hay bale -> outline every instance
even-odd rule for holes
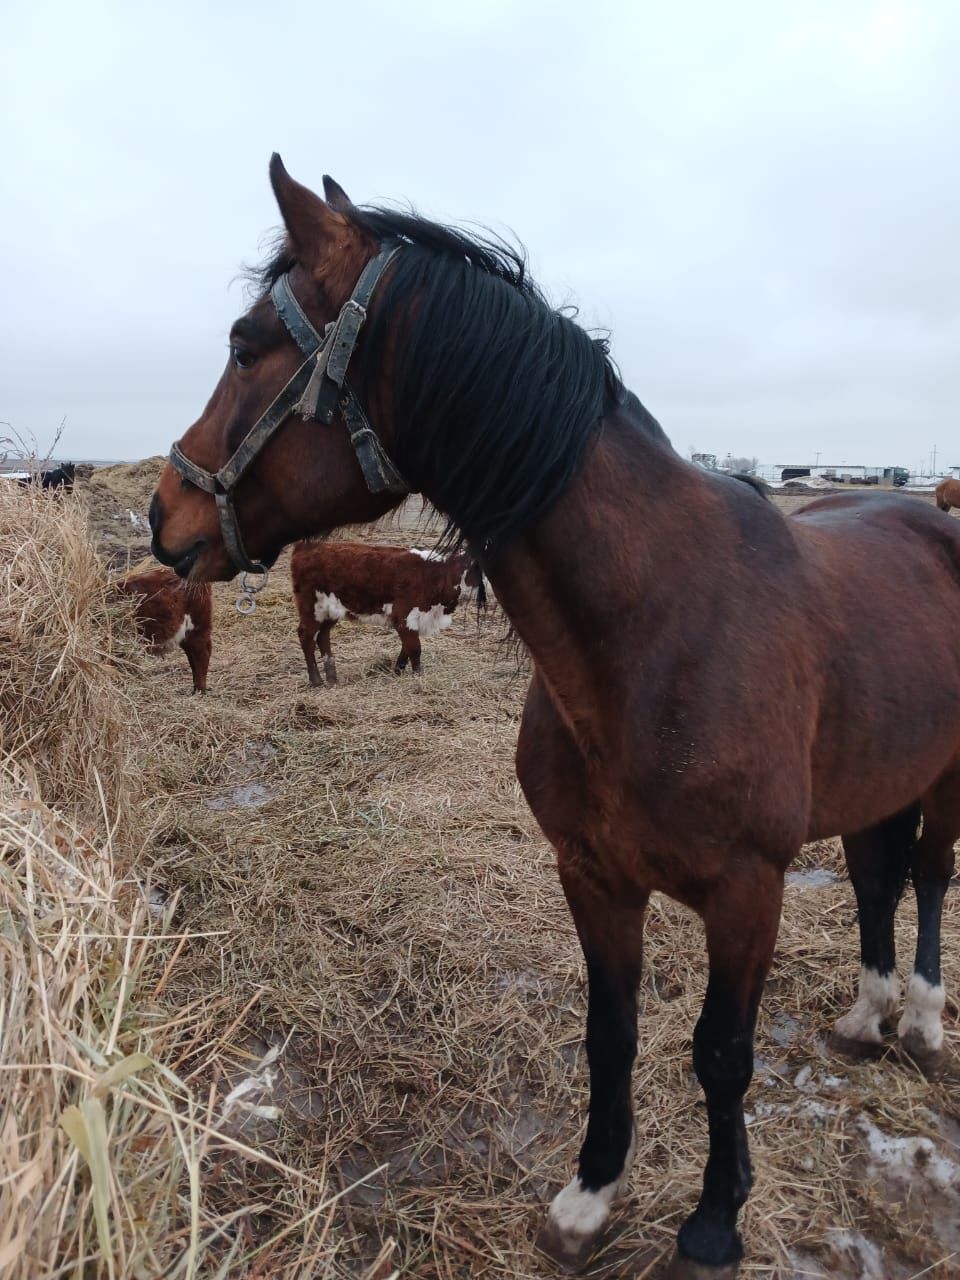
[[[89,1258],[91,1275],[156,1274],[183,1249],[175,1231],[190,1222],[178,1200],[178,1186],[198,1160],[199,1135],[190,1133],[191,1110],[143,1050],[150,1042],[128,1018],[145,968],[146,946],[132,940],[149,928],[142,900],[120,907],[111,845],[93,841],[44,804],[34,775],[8,759],[0,764],[0,985],[5,997],[0,1033],[0,1203],[0,1272],[11,1280],[37,1280]]]
[[[126,820],[138,797],[143,761],[138,759],[134,738],[140,731],[124,688],[124,674],[135,671],[141,661],[132,626],[122,625],[130,606],[110,599],[107,575],[96,555],[81,507],[73,499],[31,487],[7,486],[0,489],[0,649],[5,657],[0,672],[0,750],[33,765],[47,800],[89,822]]]
[[[77,493],[87,512],[90,526],[101,554],[118,567],[131,555],[137,559],[148,552],[150,536],[147,514],[150,500],[166,461],[163,457],[152,457],[141,461],[94,469],[77,487]]]
[[[11,1280],[48,1280],[68,1274],[124,1280],[160,1275],[326,1275],[334,1246],[329,1227],[336,1207],[322,1163],[302,1173],[250,1146],[215,1117],[206,1079],[196,1093],[173,1072],[187,1051],[218,1056],[224,1032],[224,1001],[213,996],[167,1013],[160,1002],[177,961],[197,943],[192,934],[166,932],[179,903],[174,892],[159,909],[130,871],[169,799],[154,766],[159,737],[173,729],[162,684],[147,674],[137,646],[130,602],[113,600],[78,500],[13,485],[0,491],[0,848],[0,1275]],[[361,1273],[384,1280],[391,1270],[386,1245],[376,1266]],[[262,1200],[265,1184],[277,1192],[284,1214]],[[272,1264],[279,1248],[290,1270]]]

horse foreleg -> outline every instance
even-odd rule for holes
[[[715,887],[703,912],[709,961],[709,977],[704,1005],[693,1036],[693,1064],[706,1098],[709,1133],[709,1150],[700,1202],[678,1232],[677,1251],[669,1273],[672,1280],[724,1280],[735,1275],[743,1252],[737,1228],[737,1216],[750,1191],[752,1179],[742,1100],[753,1073],[753,1036],[762,989],[774,951],[782,898],[782,871],[772,863],[757,858],[743,864],[736,879]]]
[[[562,1265],[575,1270],[587,1262],[607,1224],[614,1200],[625,1191],[633,1158],[634,1141],[631,1078],[637,1043],[637,989],[641,975],[643,925],[647,894],[631,893],[628,904],[599,888],[589,871],[596,857],[588,848],[560,846],[557,853],[561,880],[585,956],[588,981],[586,1048],[590,1081],[590,1098],[586,1135],[579,1154],[577,1176],[553,1199],[539,1241],[540,1247]]]
[[[579,748],[535,675],[528,694],[517,747],[517,775],[536,818],[557,852],[561,880],[586,960],[588,987],[586,1048],[590,1080],[590,1098],[587,1128],[574,1178],[553,1200],[538,1242],[541,1248],[562,1265],[575,1269],[587,1262],[607,1224],[613,1203],[625,1188],[633,1151],[631,1076],[637,1041],[637,989],[641,970],[643,925],[647,894],[642,886],[618,883],[615,890],[604,879],[604,856],[590,844],[593,805]]]

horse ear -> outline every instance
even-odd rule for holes
[[[323,182],[324,194],[329,205],[335,210],[348,216],[353,207],[351,200],[340,185],[328,175],[323,175]]]
[[[274,153],[271,158],[269,170],[271,185],[287,230],[295,250],[306,258],[309,250],[319,240],[327,240],[342,233],[346,220],[343,215],[313,192],[290,177],[278,153]]]

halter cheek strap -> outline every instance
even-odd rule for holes
[[[215,497],[224,544],[234,565],[245,573],[267,573],[263,565],[250,559],[244,547],[232,495],[240,479],[281,425],[293,414],[309,421],[330,423],[338,407],[369,491],[374,493],[389,492],[404,496],[410,489],[382,446],[345,376],[375,287],[401,246],[385,247],[367,263],[351,295],[322,336],[311,323],[290,288],[287,275],[280,277],[271,290],[271,298],[282,322],[306,358],[220,470],[215,473],[208,472],[186,457],[177,442],[171,447],[170,462],[183,478]],[[254,589],[243,584],[250,608]]]

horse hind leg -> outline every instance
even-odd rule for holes
[[[868,829],[843,836],[843,848],[858,907],[861,965],[858,996],[850,1010],[835,1022],[831,1045],[839,1051],[853,1057],[877,1057],[884,1047],[884,1034],[899,1005],[900,985],[895,966],[894,917],[909,870],[921,815],[920,804],[915,804]]]
[[[914,967],[907,986],[904,1010],[898,1026],[898,1036],[902,1049],[927,1075],[939,1075],[947,1060],[942,1022],[945,997],[940,965],[940,934],[943,903],[954,867],[954,844],[960,833],[960,771],[959,767],[943,777],[922,799],[923,831],[913,850],[911,870],[917,903],[918,929]]]
[[[421,672],[421,646],[419,637],[417,633],[400,624],[395,627],[401,641],[401,650],[394,666],[395,674],[401,675],[405,669],[409,661],[412,666],[413,673],[418,676]]]

